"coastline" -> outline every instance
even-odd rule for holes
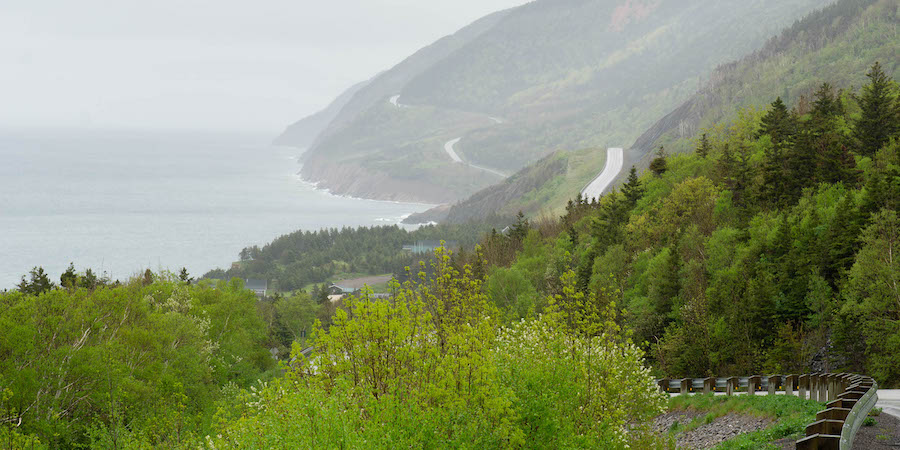
[[[375,202],[388,204],[420,206],[430,209],[440,205],[441,204],[435,204],[419,202],[409,202],[377,199],[363,198],[349,195],[337,194],[326,188],[320,188],[319,185],[322,182],[314,182],[306,180],[302,176],[301,171],[297,171],[294,175],[295,179],[301,184],[311,188],[317,192],[333,197],[338,198],[359,201]],[[414,214],[414,212],[406,215],[407,216]]]

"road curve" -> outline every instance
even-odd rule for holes
[[[393,96],[389,98],[389,102],[394,106],[398,108],[405,108],[408,106],[399,102],[400,95],[398,94]]]
[[[496,170],[476,165],[463,161],[461,157],[458,155],[454,149],[454,146],[463,138],[457,138],[447,142],[444,146],[444,150],[451,158],[454,162],[467,165],[472,168],[493,174],[498,176],[502,178],[507,178],[507,175],[503,173]]]
[[[447,142],[444,146],[445,151],[451,158],[454,162],[459,163],[463,163],[462,159],[459,156],[455,151],[454,147],[462,138],[457,138]]]
[[[881,389],[877,390],[878,400],[875,407],[882,408],[883,412],[891,415],[900,418],[900,390],[890,390]]]
[[[605,166],[603,170],[582,192],[582,196],[587,199],[600,198],[605,190],[610,186],[622,170],[624,163],[624,150],[621,148],[608,148],[608,152]]]

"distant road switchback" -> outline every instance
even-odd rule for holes
[[[502,178],[507,178],[507,175],[503,173],[496,170],[476,165],[463,161],[461,157],[458,155],[454,149],[454,146],[463,138],[457,138],[447,142],[444,146],[444,150],[451,158],[454,162],[467,165],[470,167],[496,175]]]
[[[582,191],[582,196],[587,199],[600,198],[603,193],[613,182],[622,170],[624,163],[624,150],[621,148],[608,148],[607,160],[603,171]]]

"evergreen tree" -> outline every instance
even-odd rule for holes
[[[328,286],[324,283],[322,283],[318,290],[318,294],[315,298],[317,305],[329,304],[329,294],[330,294]]]
[[[854,135],[859,143],[862,154],[872,156],[894,135],[898,132],[897,108],[895,101],[894,86],[881,67],[880,63],[876,62],[867,75],[870,80],[869,84],[863,87],[862,93],[858,99],[861,110],[861,116],[854,125]]]
[[[663,174],[667,171],[667,154],[663,146],[660,146],[656,154],[657,156],[651,162],[649,167],[657,176],[661,176]]]
[[[179,275],[179,279],[185,284],[191,284],[192,280],[186,268],[184,266],[180,271]]]
[[[530,223],[522,211],[518,211],[516,218],[516,222],[511,227],[509,235],[510,235],[510,238],[519,243],[523,242],[527,235],[530,229]]]
[[[836,98],[834,88],[827,82],[822,84],[815,94],[815,100],[813,103],[813,108],[812,113],[814,120],[819,119],[829,118],[840,115],[842,109],[839,98]]]
[[[80,287],[89,290],[94,290],[100,283],[97,276],[93,272],[89,267],[85,272],[84,276],[80,277]]]
[[[75,271],[74,264],[70,262],[69,266],[65,272],[61,274],[60,279],[60,286],[61,286],[67,289],[72,289],[78,286],[78,277]]]
[[[706,158],[709,154],[711,150],[711,145],[708,138],[707,133],[703,133],[701,137],[699,144],[696,150],[697,154],[702,158]]]
[[[42,267],[34,267],[29,273],[29,279],[26,280],[26,276],[22,276],[21,280],[17,287],[20,292],[31,295],[39,295],[45,292],[49,291],[55,287]]]
[[[634,166],[632,166],[626,184],[622,187],[622,192],[625,196],[626,202],[629,206],[629,209],[633,208],[643,195],[644,191]]]
[[[772,104],[770,110],[761,120],[761,127],[758,133],[759,136],[766,135],[770,136],[772,143],[776,146],[781,146],[790,143],[796,132],[796,120],[788,110],[785,104],[779,96]]]

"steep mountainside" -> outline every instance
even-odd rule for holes
[[[736,117],[741,108],[766,105],[772,97],[781,96],[786,103],[807,103],[823,81],[839,89],[858,87],[866,83],[866,69],[879,60],[889,76],[900,76],[900,33],[900,2],[893,0],[841,0],[833,5],[809,15],[770,40],[763,48],[735,62],[718,67],[701,90],[642,134],[632,146],[632,156],[644,156],[644,164],[650,151],[663,144],[671,151],[689,151],[693,149],[696,136],[715,124]]]
[[[763,48],[737,61],[720,66],[700,91],[647,129],[631,147],[626,167],[633,164],[646,169],[654,149],[663,144],[669,152],[693,151],[696,136],[708,128],[736,117],[742,108],[751,107],[763,108],[780,94],[789,104],[802,103],[801,98],[809,99],[822,82],[828,82],[838,88],[850,89],[865,84],[867,67],[880,60],[889,76],[900,77],[900,48],[897,44],[900,21],[900,4],[895,0],[841,0],[833,5],[809,15],[770,40]],[[534,185],[530,191],[523,191],[509,183],[492,186],[453,206],[434,210],[410,218],[451,222],[487,217],[493,209],[502,207],[491,199],[502,198],[511,205],[523,206],[521,199],[532,197],[538,192],[553,189],[549,179]],[[532,215],[562,204],[558,203],[526,206],[523,211]],[[543,161],[526,168],[520,173],[528,173],[542,166]],[[570,188],[566,198],[573,198],[578,191]],[[714,134],[725,132],[719,127],[708,130]],[[628,172],[623,170],[618,181],[623,182]]]
[[[500,180],[471,165],[512,173],[559,149],[598,147],[632,141],[656,119],[695,93],[699,79],[719,64],[752,51],[780,29],[831,0],[688,0],[684,1],[582,0],[539,0],[490,18],[495,24],[479,23],[478,34],[447,54],[400,76],[392,69],[378,78],[403,81],[375,90],[376,81],[358,94],[360,108],[347,108],[307,154],[302,175],[339,193],[375,198],[440,202],[461,198]],[[445,142],[462,137],[455,149],[463,161],[472,165],[455,163],[443,150]]]
[[[302,119],[289,126],[274,142],[275,145],[291,146],[301,148],[308,148],[322,132],[331,124],[341,111],[350,101],[356,93],[370,83],[367,81],[356,84],[345,91],[323,110]]]

